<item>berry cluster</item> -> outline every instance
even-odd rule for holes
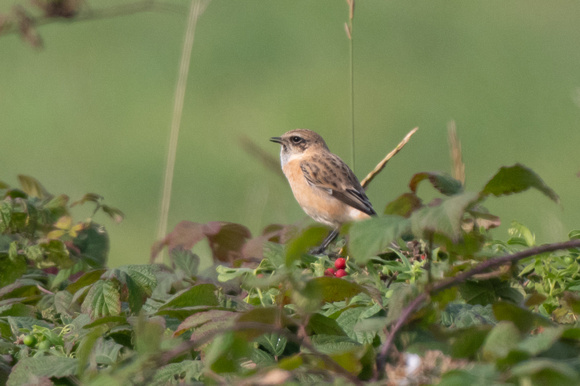
[[[349,274],[345,271],[346,265],[346,259],[342,258],[337,258],[334,263],[334,268],[327,268],[324,273],[325,276],[329,276],[342,277],[346,276]]]

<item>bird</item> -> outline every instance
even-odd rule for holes
[[[280,157],[282,169],[289,183],[295,198],[306,214],[316,221],[334,228],[318,248],[314,249],[312,254],[322,254],[338,234],[341,226],[347,222],[366,219],[377,214],[355,174],[341,158],[331,152],[323,138],[316,132],[306,129],[296,129],[287,132],[279,137],[273,137],[269,140],[281,145]]]

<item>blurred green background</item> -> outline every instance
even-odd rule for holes
[[[479,190],[500,166],[521,162],[534,170],[561,196],[561,207],[534,191],[513,197],[488,199],[487,207],[508,225],[513,218],[531,227],[541,242],[565,239],[568,230],[580,227],[579,214],[580,76],[580,1],[552,1],[358,0],[354,19],[356,154],[355,172],[361,178],[415,126],[420,130],[371,185],[368,194],[378,211],[404,191],[412,174],[422,171],[451,171],[446,131],[448,122],[455,119],[463,150],[468,190]],[[156,231],[176,79],[189,2],[175,0],[182,12],[147,12],[101,20],[57,23],[38,28],[46,48],[33,49],[14,34],[0,37],[0,179],[15,186],[17,173],[36,177],[53,193],[65,193],[78,200],[85,192],[95,192],[126,213],[126,220],[118,226],[100,214],[96,219],[107,227],[111,236],[110,265],[147,262]],[[243,223],[256,233],[269,223],[293,223],[305,217],[293,198],[287,183],[242,149],[239,137],[247,136],[277,157],[280,149],[267,139],[297,127],[314,129],[324,136],[330,148],[351,165],[349,47],[343,24],[349,18],[346,2],[338,0],[245,1],[212,0],[197,25],[177,156],[169,228],[182,220],[202,222],[221,220]],[[17,1],[0,0],[0,13],[9,11]],[[86,2],[96,9],[119,1]],[[431,197],[430,187],[423,186],[419,194]],[[81,208],[76,216],[80,221],[89,211]],[[494,234],[505,239],[505,225]]]

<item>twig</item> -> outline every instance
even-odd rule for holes
[[[478,265],[472,269],[447,280],[442,280],[416,297],[408,306],[404,308],[400,316],[395,324],[391,329],[377,359],[377,372],[376,377],[380,377],[384,373],[384,369],[386,364],[386,358],[396,335],[399,331],[407,322],[415,311],[434,294],[455,286],[489,269],[495,268],[509,263],[513,263],[528,257],[558,250],[580,247],[580,240],[572,240],[564,242],[549,244],[540,246],[497,258],[488,260]]]
[[[374,170],[369,173],[361,182],[361,186],[366,189],[370,183],[376,176],[385,167],[386,163],[404,147],[410,139],[413,134],[419,129],[416,127],[407,134],[402,141],[398,144],[396,148],[386,155],[384,159],[378,163]]]
[[[241,136],[239,140],[242,147],[248,154],[256,158],[261,161],[264,166],[272,171],[276,174],[285,179],[280,166],[280,161],[269,153],[265,151],[250,138],[246,136]]]
[[[28,16],[31,24],[35,27],[60,22],[82,21],[95,20],[129,15],[149,11],[157,11],[170,12],[178,14],[182,14],[185,10],[182,6],[174,4],[149,0],[145,0],[132,3],[108,7],[96,10],[90,10],[80,13],[74,17],[68,18],[42,15],[36,17]],[[20,26],[16,23],[9,23],[10,19],[5,19],[4,28],[0,29],[0,36],[21,32]]]

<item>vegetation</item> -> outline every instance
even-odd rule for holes
[[[0,184],[0,257],[3,269],[0,275],[0,379],[9,385],[32,384],[145,384],[149,385],[244,382],[248,384],[335,383],[393,383],[405,379],[411,383],[571,384],[580,381],[580,330],[576,325],[580,306],[580,231],[570,232],[571,241],[536,247],[532,231],[514,221],[507,241],[492,240],[488,231],[499,224],[499,219],[486,211],[483,204],[489,196],[504,196],[534,187],[556,202],[559,198],[534,172],[519,164],[500,169],[479,192],[464,192],[461,182],[441,173],[418,173],[412,177],[409,190],[387,206],[384,215],[351,225],[326,256],[313,256],[308,253],[328,232],[318,225],[304,229],[277,225],[269,226],[255,238],[244,225],[219,222],[203,224],[184,221],[153,247],[153,257],[166,247],[169,252],[169,264],[131,265],[107,269],[108,238],[105,229],[91,218],[75,223],[70,214],[76,204],[92,204],[118,222],[123,213],[103,203],[101,197],[90,193],[71,205],[66,195],[53,196],[31,177],[20,176],[20,189]],[[206,242],[216,264],[210,271],[198,272],[200,258],[192,251],[199,242]],[[426,205],[417,194],[417,187],[427,181],[442,195]]]

